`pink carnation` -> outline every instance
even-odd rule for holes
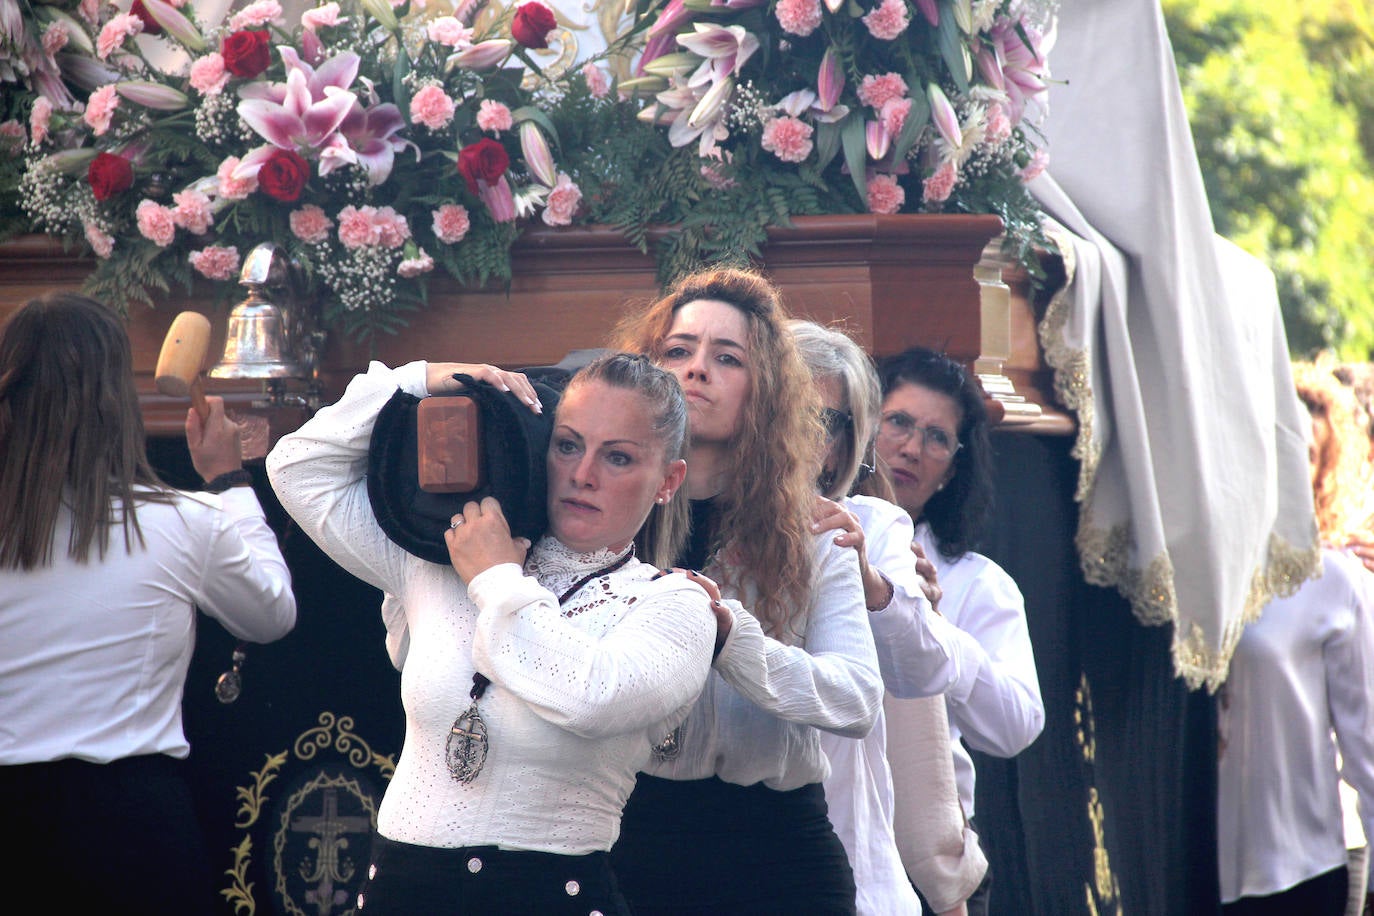
[[[302,27],[309,31],[314,32],[323,27],[333,27],[347,21],[347,18],[340,18],[340,6],[335,2],[328,2],[314,9],[303,11],[301,18]]]
[[[102,60],[108,58],[110,54],[122,46],[126,39],[137,35],[143,31],[143,21],[136,16],[128,13],[122,13],[116,15],[109,20],[101,30],[97,38],[97,55]]]
[[[173,195],[174,207],[172,211],[175,224],[195,235],[203,235],[213,223],[213,215],[211,211],[209,198],[205,194],[193,189],[187,189]]]
[[[565,226],[570,224],[582,198],[581,191],[568,175],[560,172],[556,185],[550,190],[542,219],[548,226]]]
[[[0,123],[0,151],[10,155],[15,155],[21,150],[28,138],[23,124],[17,120],[11,119]]]
[[[406,278],[412,278],[433,270],[435,265],[433,259],[421,248],[416,257],[403,259],[397,267],[397,271],[400,276]]]
[[[86,124],[92,128],[95,135],[100,136],[107,132],[111,124],[114,113],[119,106],[119,98],[113,85],[106,85],[96,90],[90,95],[83,118]]]
[[[282,8],[278,0],[256,0],[230,18],[228,26],[229,31],[236,31],[251,27],[266,25],[282,17]]]
[[[865,76],[857,90],[859,101],[879,111],[887,101],[905,98],[908,92],[908,86],[900,74],[892,73]]]
[[[35,100],[31,111],[30,124],[31,140],[34,145],[40,145],[47,139],[53,107],[51,102],[46,97],[38,96]]]
[[[1049,154],[1042,148],[1037,148],[1030,161],[1021,172],[1021,178],[1023,182],[1030,182],[1044,172],[1049,162]]]
[[[473,30],[464,26],[460,20],[452,16],[447,16],[434,19],[428,24],[427,31],[431,41],[453,48],[460,48],[470,46],[473,34]]]
[[[174,239],[176,227],[172,211],[151,200],[145,199],[137,206],[136,215],[137,224],[140,234],[161,247],[167,247]]]
[[[482,102],[476,116],[476,123],[481,130],[497,133],[511,129],[513,125],[513,119],[510,109],[505,105],[494,100],[487,99]]]
[[[50,57],[66,46],[70,39],[68,28],[62,21],[54,21],[44,31],[42,35],[42,45],[45,53]]]
[[[221,164],[217,172],[218,186],[218,197],[227,200],[244,200],[257,189],[258,185],[256,174],[241,178],[237,178],[234,174],[240,164],[239,157],[230,157],[225,159]]]
[[[207,279],[221,281],[233,279],[240,265],[240,254],[235,246],[209,246],[202,250],[191,252],[188,259],[192,267]]]
[[[358,248],[376,244],[372,215],[375,209],[368,206],[360,208],[349,205],[339,212],[339,238],[346,248]]]
[[[787,116],[773,118],[764,128],[761,143],[764,149],[773,153],[782,161],[792,163],[801,162],[809,156],[813,147],[811,139],[814,128],[799,119]]]
[[[400,248],[411,235],[406,217],[398,213],[391,207],[387,206],[376,210],[373,217],[376,238],[381,245],[389,249]]]
[[[946,202],[957,182],[958,175],[956,165],[952,162],[944,162],[933,175],[923,181],[923,201],[928,204],[936,204]]]
[[[905,31],[909,23],[909,12],[904,0],[882,0],[879,5],[862,18],[870,33],[879,40],[893,40]]]
[[[190,68],[189,81],[192,88],[207,96],[218,94],[224,88],[229,78],[222,55],[218,52],[212,52],[193,62]]]
[[[293,211],[289,214],[289,225],[294,235],[301,240],[308,243],[317,243],[325,241],[333,224],[322,209],[315,205],[308,205]]]
[[[1011,136],[1012,125],[1004,106],[999,103],[992,103],[987,110],[986,129],[986,139],[989,144],[995,146],[999,145]]]
[[[889,99],[880,107],[880,119],[891,137],[895,138],[899,136],[905,123],[913,102],[909,99]]]
[[[784,31],[800,37],[809,36],[822,22],[822,12],[820,0],[779,0],[775,9],[775,14]]]
[[[597,99],[605,98],[609,92],[610,84],[606,74],[593,62],[589,61],[580,69],[587,84],[590,94]]]
[[[452,121],[456,108],[454,101],[448,97],[440,86],[431,84],[423,87],[411,98],[410,107],[411,118],[432,130],[440,130]]]
[[[905,202],[905,192],[894,176],[889,174],[878,174],[869,179],[867,186],[869,208],[871,212],[882,214],[895,214]]]
[[[87,241],[96,255],[103,259],[109,258],[113,250],[114,244],[113,238],[96,224],[92,222],[85,222],[84,227],[84,233]]]
[[[461,205],[453,204],[446,204],[433,211],[433,231],[438,240],[445,244],[456,244],[464,239],[470,228],[470,221],[467,209]]]

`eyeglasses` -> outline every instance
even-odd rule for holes
[[[940,461],[950,460],[962,445],[946,430],[937,426],[919,426],[912,417],[902,412],[893,412],[882,417],[879,436],[888,446],[901,447],[915,435],[920,435],[922,453],[932,459]]]
[[[821,417],[828,439],[832,440],[851,427],[853,422],[851,413],[831,408],[823,408]]]

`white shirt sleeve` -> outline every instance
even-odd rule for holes
[[[716,629],[706,593],[682,577],[666,577],[646,587],[610,629],[601,634],[591,633],[563,615],[556,597],[514,563],[493,566],[473,578],[467,593],[480,608],[472,656],[477,669],[530,704],[539,717],[586,738],[599,738],[641,730],[681,712],[699,695],[709,672]]]
[[[391,594],[401,594],[404,569],[410,555],[391,541],[378,525],[367,491],[366,476],[371,435],[379,411],[399,388],[420,398],[427,394],[425,383],[426,362],[416,362],[394,370],[374,361],[366,373],[353,378],[339,402],[323,408],[295,432],[282,437],[265,460],[269,478],[282,506],[327,555],[351,574]]]
[[[247,487],[233,487],[218,496],[223,509],[209,542],[207,561],[201,566],[202,576],[196,587],[195,602],[200,609],[218,621],[236,638],[259,643],[269,642],[288,634],[295,624],[297,610],[288,567],[282,555],[276,536],[266,522],[262,507],[252,489]]]
[[[969,582],[958,610],[956,644],[960,657],[960,677],[946,694],[951,720],[971,749],[1007,759],[1021,752],[1041,733],[1044,725],[1044,709],[1026,620],[1023,597],[1012,578],[994,562],[975,554],[968,554],[962,562],[979,559],[984,563]]]
[[[893,597],[886,607],[869,613],[868,619],[873,630],[880,668],[886,688],[896,697],[909,698],[938,695],[948,690],[959,681],[962,657],[956,652],[957,629],[932,609],[915,572],[915,556],[911,549],[915,531],[907,513],[896,505],[875,498],[860,497],[847,499],[845,504],[858,517],[863,528],[868,562],[892,583]]]
[[[1341,568],[1348,579],[1351,592],[1349,606],[1351,613],[1347,624],[1322,646],[1330,713],[1341,754],[1343,777],[1358,794],[1360,815],[1366,838],[1374,838],[1374,576],[1356,560],[1343,555],[1338,563],[1328,563],[1328,575]],[[1373,859],[1369,867],[1374,878]]]
[[[783,720],[814,726],[845,737],[861,738],[871,730],[882,705],[883,685],[866,611],[856,553],[851,549],[835,547],[828,534],[818,537],[817,579],[806,621],[803,646],[788,645],[764,634],[761,624],[736,601],[725,601],[735,617],[730,635],[714,666],[723,679],[753,704]]]

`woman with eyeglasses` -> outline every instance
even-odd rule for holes
[[[835,543],[856,550],[887,696],[884,707],[894,709],[896,724],[885,714],[862,740],[823,733],[821,740],[832,770],[824,785],[831,821],[848,851],[855,876],[858,912],[864,916],[901,916],[919,911],[916,885],[937,914],[966,914],[964,902],[979,885],[987,867],[976,836],[964,821],[954,775],[948,719],[941,694],[958,682],[953,626],[933,612],[916,571],[912,550],[913,524],[904,510],[890,501],[891,489],[883,475],[874,473],[872,449],[880,421],[881,393],[872,361],[859,345],[842,331],[797,319],[787,325],[820,391],[828,439],[815,515],[815,530],[833,532]],[[919,823],[904,823],[900,836],[894,828],[894,811],[901,803]]]
[[[967,748],[1007,759],[1023,751],[1043,730],[1044,712],[1022,596],[1013,579],[996,563],[973,551],[989,519],[993,500],[992,461],[987,416],[980,387],[956,360],[919,346],[882,360],[878,368],[883,397],[876,451],[889,473],[896,499],[917,525],[913,549],[930,564],[921,567],[928,581],[927,593],[938,612],[957,627],[958,682],[945,693],[961,804],[968,819],[973,822],[975,773]],[[969,914],[987,913],[991,873],[968,903]]]

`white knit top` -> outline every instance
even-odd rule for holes
[[[388,539],[377,524],[366,491],[367,455],[373,421],[397,387],[424,396],[424,362],[392,370],[377,363],[352,381],[341,400],[280,441],[267,460],[269,476],[286,510],[336,563],[392,596],[388,612],[403,613],[408,639],[400,686],[408,724],[401,757],[379,811],[378,830],[391,840],[438,847],[484,845],[576,855],[610,848],[619,835],[620,815],[639,768],[648,762],[652,744],[684,717],[708,673],[716,627],[705,594],[681,575],[651,579],[658,570],[636,560],[588,583],[560,607],[558,597],[580,578],[617,560],[609,551],[578,555],[547,536],[534,545],[523,570],[511,563],[490,567],[465,586],[453,569],[415,558]],[[481,774],[465,785],[448,770],[445,747],[454,720],[468,708],[475,669],[492,679],[477,707],[488,729],[489,751]]]

